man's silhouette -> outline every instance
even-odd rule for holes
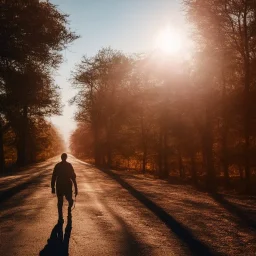
[[[58,206],[59,222],[63,222],[63,214],[62,210],[63,204],[63,195],[66,198],[69,204],[68,209],[68,216],[71,217],[71,209],[73,205],[72,192],[72,182],[73,182],[75,189],[75,196],[77,196],[78,192],[76,180],[76,175],[73,168],[71,164],[66,161],[67,159],[67,154],[63,153],[61,156],[62,161],[55,165],[52,177],[51,183],[52,193],[55,193],[55,182],[56,184],[56,189],[58,201]]]

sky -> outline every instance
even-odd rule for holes
[[[90,57],[95,55],[101,48],[109,46],[116,50],[120,50],[127,54],[132,53],[142,53],[152,50],[155,46],[157,36],[165,27],[169,25],[175,28],[179,28],[181,31],[186,29],[185,18],[182,9],[181,0],[51,0],[50,2],[56,5],[61,12],[69,15],[70,28],[81,37],[71,44],[63,53],[64,61],[55,75],[55,83],[61,87],[62,103],[64,107],[62,116],[55,116],[50,118],[51,122],[58,128],[68,146],[69,136],[76,127],[76,123],[74,120],[75,106],[70,106],[69,101],[76,93],[70,82],[71,73],[77,63],[79,63],[83,55]]]

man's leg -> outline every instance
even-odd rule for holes
[[[63,214],[62,210],[63,204],[63,195],[59,195],[61,194],[57,195],[58,199],[58,203],[57,206],[58,204],[58,208],[59,222],[61,220],[62,222],[63,218]]]
[[[69,191],[69,192],[65,194],[65,196],[69,204],[68,209],[68,217],[71,217],[71,209],[73,205],[73,201],[74,202],[72,198],[72,191]]]

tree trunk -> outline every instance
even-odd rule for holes
[[[244,100],[244,129],[245,149],[244,153],[245,163],[245,177],[247,185],[248,190],[250,190],[250,176],[251,172],[250,159],[250,110],[250,100],[249,96],[250,92],[250,80],[251,82],[250,73],[250,58],[249,41],[249,37],[247,21],[248,11],[248,3],[246,0],[245,3],[243,17],[244,39],[243,37],[244,47]]]
[[[215,189],[216,185],[216,180],[214,164],[213,155],[213,148],[212,129],[211,116],[208,110],[206,110],[206,121],[205,128],[204,128],[202,140],[203,140],[203,148],[205,161],[206,165],[207,185],[211,190]]]
[[[244,179],[243,169],[241,165],[239,163],[238,169],[239,167],[240,180],[243,181]]]
[[[21,128],[19,135],[17,149],[17,165],[20,166],[24,166],[29,163],[28,162],[27,154],[28,148],[27,149],[28,145],[28,110],[27,106],[24,106],[23,109],[23,115],[22,119]]]
[[[208,188],[214,189],[216,186],[216,181],[214,165],[213,160],[212,147],[212,143],[211,143],[209,138],[206,137],[204,143],[204,153],[206,165],[207,171],[206,169],[207,175],[207,185],[210,187]]]
[[[184,177],[184,170],[183,166],[181,153],[179,149],[178,155],[178,159],[179,167],[180,178],[183,179]]]
[[[17,148],[16,146],[17,154],[17,165],[23,167],[21,166],[25,166],[25,157],[24,144],[24,140],[23,138],[19,138],[19,141],[17,143]]]
[[[224,72],[224,67],[223,69],[222,78],[223,82],[222,95],[222,163],[225,181],[226,186],[230,185],[229,184],[229,165],[227,147],[227,143],[228,127],[228,123],[227,119],[228,119],[227,111],[225,103],[227,102],[226,95],[226,80]]]
[[[113,131],[113,122],[111,116],[110,118],[109,116],[108,121],[105,128],[106,129],[107,143],[107,167],[110,168],[112,167],[112,156],[113,158],[112,154],[113,146],[112,148],[113,142],[113,135],[112,137]]]
[[[112,167],[112,148],[111,141],[108,141],[107,144],[107,167],[110,168]]]
[[[158,161],[159,177],[162,178],[166,178],[169,176],[168,159],[168,150],[167,139],[167,135],[166,131],[160,131],[159,138],[159,146],[158,157]]]
[[[164,178],[168,178],[169,174],[168,158],[168,134],[166,130],[165,130],[163,138],[163,145],[164,149],[163,147],[164,151],[163,154],[164,170]]]
[[[222,156],[223,156],[222,164],[223,166],[224,177],[226,186],[229,186],[230,182],[229,171],[229,166],[227,158],[227,150],[224,145]]]
[[[98,144],[98,141],[95,141],[94,148],[94,158],[95,164],[96,166],[100,166],[101,164],[101,159],[100,148]]]
[[[142,167],[142,171],[145,175],[146,171],[146,166],[147,162],[146,159],[147,155],[147,151],[145,147],[143,151]]]
[[[163,142],[162,136],[163,138],[162,134],[162,131],[160,131],[159,136],[159,142],[158,157],[158,169],[159,177],[162,178],[163,178],[163,147],[162,143],[163,145],[162,140]]]
[[[195,185],[197,184],[197,175],[195,161],[195,157],[194,153],[191,153],[190,159],[191,161],[191,172],[192,180]]]
[[[246,182],[248,186],[248,189],[250,186],[250,179],[251,173],[250,168],[251,170],[250,163],[250,143],[249,126],[249,116],[248,103],[245,103],[246,107],[245,119],[244,128],[245,147],[244,155],[245,161],[245,176]],[[245,98],[248,98],[246,95]]]
[[[3,131],[2,123],[0,121],[0,175],[4,174],[5,168],[5,164],[4,149],[3,134],[4,136]]]
[[[142,161],[142,172],[144,173],[146,172],[147,156],[147,140],[146,142],[147,138],[145,128],[144,118],[143,116],[144,114],[143,111],[140,119],[141,127],[141,134],[142,148],[143,152]]]
[[[93,133],[94,139],[94,162],[96,166],[101,166],[101,148],[99,142],[99,134],[97,126],[95,124],[93,125],[92,126]]]

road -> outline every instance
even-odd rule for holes
[[[56,251],[62,250],[60,255],[80,256],[91,255],[192,255],[215,255],[214,250],[197,240],[190,231],[186,231],[182,225],[177,223],[168,215],[145,198],[141,196],[136,195],[136,191],[126,185],[119,182],[106,172],[100,170],[69,155],[68,161],[72,163],[76,172],[79,191],[72,214],[72,223],[68,223],[66,217],[63,227],[57,226],[57,201],[55,196],[51,194],[50,181],[53,168],[59,158],[54,158],[39,164],[30,167],[18,174],[0,179],[0,255],[6,256],[57,255]],[[67,216],[67,202],[64,206],[65,217]],[[60,242],[63,234],[64,242]],[[170,223],[167,226],[166,217]],[[255,255],[252,250],[250,255]]]

